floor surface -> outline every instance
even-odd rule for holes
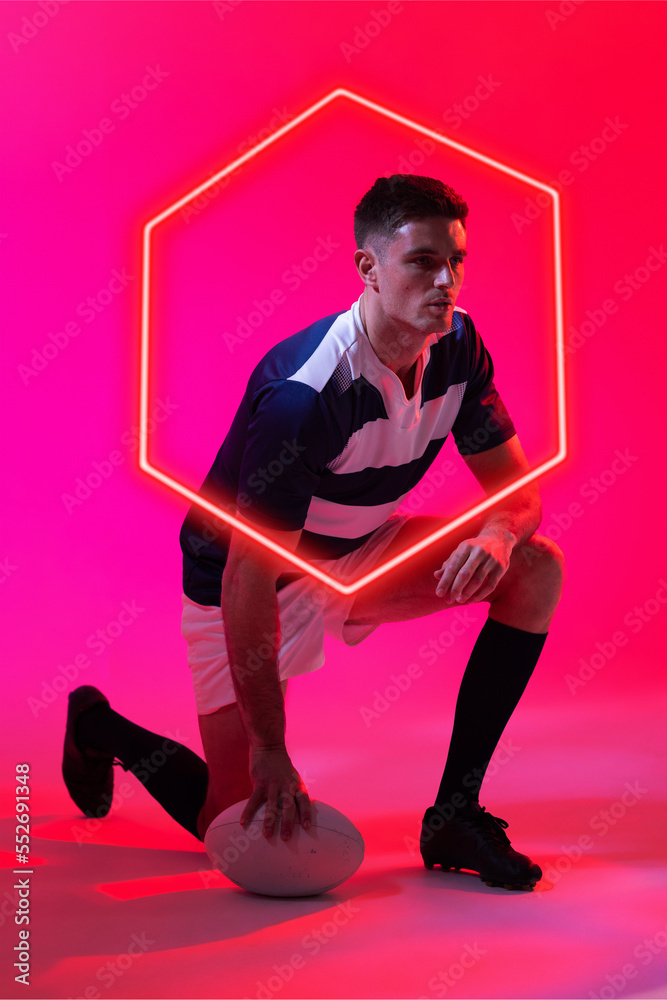
[[[30,986],[9,984],[4,996],[56,998],[343,998],[654,998],[667,996],[667,848],[661,754],[664,707],[644,702],[623,707],[623,749],[619,748],[619,705],[567,706],[567,729],[563,725],[565,706],[519,712],[489,769],[481,802],[508,821],[513,845],[540,863],[545,875],[532,894],[486,887],[475,874],[425,870],[415,844],[425,803],[420,782],[409,782],[414,760],[427,756],[436,734],[436,723],[401,712],[400,730],[377,723],[371,739],[347,746],[341,758],[315,745],[299,750],[313,772],[305,775],[312,797],[330,802],[351,817],[364,836],[367,854],[358,872],[336,890],[312,898],[266,899],[237,888],[211,866],[202,846],[164,813],[138,784],[117,769],[118,808],[101,822],[82,819],[59,786],[41,794],[53,811],[33,817],[30,940],[32,952]],[[11,888],[13,853],[5,852],[5,890],[2,907],[5,938],[16,937]],[[3,847],[13,843],[13,819],[2,819]],[[354,755],[365,762],[360,778],[351,778]]]

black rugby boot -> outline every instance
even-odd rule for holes
[[[102,818],[108,814],[112,804],[114,783],[113,766],[116,762],[124,767],[115,757],[89,747],[81,746],[76,738],[76,723],[82,713],[96,705],[103,704],[110,708],[107,698],[97,688],[83,684],[68,695],[68,708],[62,765],[63,778],[72,799],[84,815],[94,818]]]
[[[420,842],[420,850],[427,870],[439,864],[443,870],[464,869],[475,871],[487,885],[512,890],[532,890],[542,876],[541,868],[526,856],[515,851],[505,832],[508,824],[505,820],[493,816],[476,802],[471,802],[450,819],[444,819],[436,806],[427,808],[423,821]]]

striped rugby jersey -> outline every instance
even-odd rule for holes
[[[348,310],[325,317],[273,347],[254,369],[230,429],[199,492],[203,497],[233,513],[237,510],[256,526],[288,531],[304,529],[296,553],[305,558],[337,558],[359,547],[399,506],[433,462],[451,430],[460,454],[485,451],[509,439],[516,431],[493,383],[493,362],[467,312],[455,306],[450,331],[430,335],[417,362],[413,397],[408,400],[399,377],[381,362],[373,350],[360,321],[360,298]],[[220,604],[221,582],[231,532],[227,525],[192,504],[179,535],[184,558],[183,581],[185,594],[198,604]],[[279,578],[278,588],[302,574],[293,571]]]

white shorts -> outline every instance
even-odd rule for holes
[[[352,647],[365,639],[378,626],[372,625],[347,625],[347,619],[357,595],[342,595],[309,575],[284,586],[277,594],[281,635],[281,644],[278,657],[278,672],[281,680],[318,669],[325,663],[323,641],[325,632]],[[198,715],[207,715],[236,700],[227,654],[221,608],[217,606],[201,606],[183,594],[182,634],[188,646],[188,663],[191,671]],[[360,577],[380,561],[380,557],[410,515],[394,515],[378,528],[360,548],[338,559],[311,561],[343,582]],[[258,643],[256,659],[269,655],[271,637],[267,635],[265,644]]]

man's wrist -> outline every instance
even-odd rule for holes
[[[496,538],[505,544],[509,545],[513,548],[518,542],[518,536],[512,530],[505,526],[490,523],[482,527],[479,533],[479,537],[486,536],[490,536]]]

